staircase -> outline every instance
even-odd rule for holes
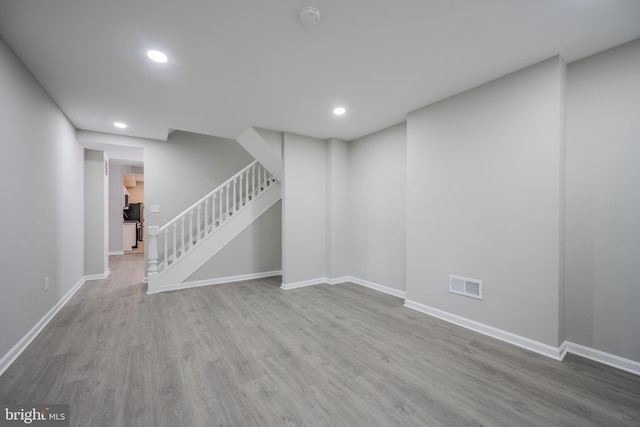
[[[148,293],[157,293],[183,282],[192,274],[279,200],[281,199],[281,186],[275,176],[256,160],[243,169],[163,226],[150,226],[148,232]],[[251,134],[254,144],[256,139]]]

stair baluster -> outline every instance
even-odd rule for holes
[[[227,184],[226,189],[226,206],[225,217],[225,221],[228,219],[229,215],[229,192],[230,184]]]
[[[180,251],[182,257],[185,253],[185,226],[186,218],[184,215],[181,219],[181,232],[180,236],[181,247]]]
[[[221,225],[223,221],[223,213],[222,206],[223,208],[223,203],[222,198],[223,200],[222,193],[219,198],[219,220],[218,225]],[[222,189],[219,191],[222,192]]]
[[[262,167],[263,177],[262,191],[264,191],[266,186],[267,179],[266,170],[264,167]]]
[[[202,205],[200,204],[198,204],[197,209],[197,226],[196,243],[201,241],[201,215]]]
[[[252,197],[255,197],[255,191],[256,187],[255,182],[255,165],[253,165],[251,169],[252,177],[251,182],[252,180]]]
[[[237,209],[237,201],[236,203],[237,197],[237,178],[233,180],[233,192],[232,209],[233,213],[235,213]]]
[[[204,219],[204,236],[208,235],[209,231],[208,225],[209,219],[208,208],[209,202],[209,198],[205,199]]]
[[[216,226],[216,201],[217,193],[214,193],[212,196],[212,227],[211,225],[212,231]]]
[[[194,240],[193,233],[193,218],[194,212],[192,209],[189,214],[189,222],[190,220],[189,229],[189,251],[193,246],[193,238]]]
[[[173,241],[173,247],[172,245],[173,251],[172,262],[174,262],[178,259],[177,252],[177,247],[176,243],[177,237],[177,222],[173,222],[173,231],[172,235]]]

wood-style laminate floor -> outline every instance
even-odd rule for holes
[[[279,289],[280,278],[257,280],[146,296],[146,286],[136,280],[142,277],[142,257],[128,255],[111,258],[111,275],[105,280],[86,283],[0,379],[0,403],[70,403],[71,426],[470,426],[640,426],[640,377],[573,356],[560,363],[402,307],[402,300],[352,284],[316,286],[287,291]]]

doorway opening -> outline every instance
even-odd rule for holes
[[[144,254],[145,221],[144,216],[144,168],[137,166],[127,166],[123,167],[122,180],[122,186],[124,201],[122,211],[122,245],[124,254]]]

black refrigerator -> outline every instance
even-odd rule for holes
[[[143,238],[143,203],[129,203],[129,209],[124,211],[125,215],[125,221],[137,221],[139,225],[137,228],[137,240],[142,242]]]

